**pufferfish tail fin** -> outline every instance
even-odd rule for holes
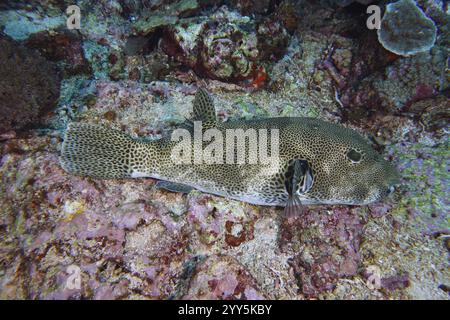
[[[79,123],[71,123],[68,126],[64,136],[60,159],[62,167],[68,172],[75,175],[106,179],[114,179],[131,177],[132,171],[132,165],[131,160],[133,151],[138,142],[128,135],[120,131],[98,125]]]

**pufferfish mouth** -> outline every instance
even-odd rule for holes
[[[386,190],[387,196],[388,196],[394,193],[396,189],[396,185],[392,185],[388,187],[387,192]]]
[[[395,192],[396,189],[398,184],[393,184],[391,185],[385,186],[380,188],[376,191],[370,196],[368,198],[368,203],[371,203],[376,202],[382,200],[387,197],[391,195]]]

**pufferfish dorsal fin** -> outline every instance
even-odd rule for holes
[[[285,186],[288,193],[288,200],[284,209],[284,213],[287,218],[291,218],[296,217],[304,212],[304,208],[297,194],[297,188],[301,194],[305,193],[312,187],[313,181],[313,176],[312,171],[307,161],[298,159],[294,159],[292,163],[288,167],[285,174]]]
[[[192,118],[189,120],[193,122],[196,121],[202,121],[202,125],[203,129],[207,129],[212,128],[217,126],[217,120],[216,113],[213,101],[211,97],[205,89],[199,88],[194,99],[193,106],[193,113]]]

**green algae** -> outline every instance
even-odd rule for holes
[[[398,204],[393,210],[392,214],[406,217],[414,210],[413,216],[418,228],[422,228],[426,231],[444,229],[450,229],[449,205],[444,199],[447,199],[450,174],[447,167],[450,154],[448,143],[439,144],[433,147],[420,143],[410,145],[406,151],[395,148],[395,154],[399,157],[398,162],[401,169],[400,173],[405,182],[403,186],[405,193]]]

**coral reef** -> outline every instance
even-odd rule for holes
[[[3,32],[15,40],[23,40],[35,33],[52,30],[62,26],[66,23],[61,11],[57,14],[50,16],[43,15],[38,12],[29,12],[25,10],[6,10],[4,11],[0,11],[0,23],[3,27]]]
[[[134,23],[133,27],[138,34],[147,35],[152,32],[159,28],[175,24],[179,19],[179,17],[185,17],[191,15],[195,13],[200,9],[199,4],[197,0],[180,0],[174,2],[167,6],[162,8],[155,13],[150,10]]]
[[[428,97],[423,100],[411,103],[407,108],[404,113],[409,112],[421,122],[425,126],[428,131],[434,131],[444,128],[448,130],[448,128],[450,121],[450,102],[448,98],[444,95],[439,95],[435,97]]]
[[[232,6],[240,11],[240,13],[244,15],[257,14],[264,14],[268,12],[271,4],[269,0],[232,0],[231,3]]]
[[[450,275],[448,258],[450,248],[448,146],[449,103],[448,50],[449,18],[442,1],[419,0],[409,18],[432,19],[438,30],[433,48],[408,56],[391,52],[378,41],[377,31],[365,28],[367,1],[254,1],[248,0],[216,1],[166,0],[146,1],[115,0],[95,2],[77,1],[84,13],[81,30],[65,30],[64,11],[68,1],[5,1],[0,4],[0,103],[2,107],[0,145],[0,299],[414,299],[449,299]],[[98,180],[68,175],[58,164],[62,130],[69,120],[103,124],[149,140],[167,135],[189,116],[194,95],[200,85],[213,94],[219,120],[281,116],[309,116],[339,123],[363,133],[400,171],[402,182],[395,194],[381,203],[364,206],[310,205],[298,219],[284,219],[280,208],[255,206],[194,191],[188,194],[172,193],[156,188],[154,179]],[[60,67],[63,77],[61,82],[54,66]],[[388,1],[377,1],[383,9]],[[25,133],[16,129],[30,127]]]
[[[345,7],[355,2],[363,5],[367,5],[373,2],[376,2],[373,0],[330,0],[332,1],[327,1],[331,3],[331,4],[335,4],[341,7]]]
[[[215,17],[217,20],[216,24],[207,29],[203,36],[203,47],[200,53],[201,66],[205,69],[206,74],[213,79],[230,80],[249,77],[255,66],[255,62],[258,56],[257,41],[256,33],[247,33],[235,23],[244,22],[244,20],[239,21],[230,21],[227,17],[227,11],[217,13]]]
[[[91,74],[91,68],[85,57],[80,37],[73,33],[65,30],[55,31],[51,32],[45,31],[33,34],[28,37],[24,43],[25,46],[39,50],[42,55],[47,59],[54,62],[61,62],[62,67],[67,75],[65,76],[70,76],[83,73],[87,74]]]
[[[56,106],[59,95],[60,76],[54,64],[46,60],[37,51],[27,49],[16,42],[4,36],[0,36],[0,90],[1,120],[0,131],[3,132],[12,129],[20,129],[27,125],[37,122],[40,116],[51,110]]]
[[[260,53],[260,58],[264,60],[276,61],[277,60],[284,56],[286,49],[289,43],[289,40],[286,29],[284,28],[283,23],[278,21],[274,19],[267,19],[257,26],[258,44],[258,48]]]
[[[283,55],[288,43],[288,35],[283,25],[276,21],[264,21],[257,27],[249,18],[229,10],[224,6],[209,17],[185,19],[168,28],[169,36],[163,39],[163,45],[165,52],[174,57],[185,65],[191,67],[199,76],[225,81],[237,82],[256,77],[260,60],[267,59],[275,60]]]
[[[436,33],[437,29],[434,22],[429,18],[425,14],[416,4],[414,0],[401,0],[386,5],[386,10],[381,21],[381,27],[377,32],[380,43],[388,50],[397,54],[406,56],[415,54],[429,50],[434,45],[436,38]]]

